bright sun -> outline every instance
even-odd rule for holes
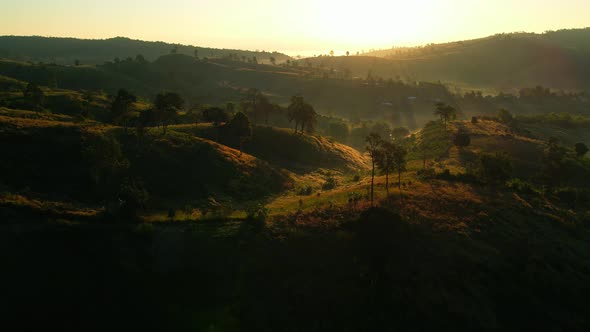
[[[372,45],[390,46],[395,43],[412,43],[421,42],[433,24],[433,20],[438,10],[437,1],[430,0],[414,1],[403,1],[369,0],[361,2],[353,1],[330,1],[316,3],[311,23],[315,26],[320,38],[341,44],[348,43],[352,46],[365,47]]]

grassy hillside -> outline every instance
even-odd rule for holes
[[[185,55],[176,54],[164,56],[151,63],[132,60],[95,67],[73,67],[42,65],[35,65],[11,61],[0,61],[0,74],[22,81],[34,82],[40,85],[75,90],[105,91],[114,95],[118,89],[125,88],[148,100],[152,100],[155,95],[163,90],[179,92],[190,104],[224,104],[228,101],[240,102],[248,88],[258,88],[273,102],[286,106],[293,95],[302,94],[320,113],[337,115],[350,118],[375,118],[389,121],[395,117],[405,119],[405,126],[414,127],[431,117],[432,104],[434,100],[451,100],[453,95],[443,86],[438,84],[422,83],[418,85],[397,83],[391,85],[367,86],[362,82],[331,78],[322,79],[307,77],[304,69],[299,68],[248,64],[236,61],[220,60],[198,60]],[[383,107],[384,102],[390,102],[392,107]],[[410,96],[417,97],[415,101],[407,101]]]
[[[120,184],[128,179],[142,183],[152,200],[153,206],[161,208],[172,201],[171,206],[182,207],[184,203],[197,205],[211,197],[223,200],[252,200],[283,190],[291,181],[285,173],[272,167],[267,163],[248,154],[241,155],[238,151],[208,140],[172,131],[163,137],[158,129],[149,130],[141,137],[133,133],[127,133],[121,128],[102,125],[92,122],[82,122],[69,116],[0,109],[0,142],[4,156],[2,164],[0,183],[6,191],[67,201],[80,201],[100,206],[117,197]]]
[[[252,139],[244,144],[244,151],[260,159],[268,161],[281,168],[285,168],[294,171],[308,171],[320,168],[331,169],[337,169],[349,172],[363,170],[368,167],[368,159],[358,151],[350,147],[327,139],[319,135],[295,134],[289,129],[283,129],[264,126],[254,126],[252,135]],[[213,140],[218,139],[222,143],[235,148],[239,148],[238,142],[222,128],[218,129],[207,125],[201,125],[197,127],[190,125],[174,126],[175,130],[193,134]]]
[[[189,45],[180,45],[161,42],[150,42],[120,37],[102,40],[93,40],[69,38],[50,38],[34,36],[29,37],[19,36],[0,36],[0,57],[14,60],[53,63],[64,65],[74,65],[76,60],[85,65],[97,65],[118,58],[123,60],[129,57],[134,58],[138,55],[142,55],[147,60],[152,61],[163,55],[170,54],[174,48],[178,54],[194,56],[196,50],[199,57],[221,58],[236,53],[240,58],[244,56],[248,58],[257,57],[258,61],[269,62],[269,57],[273,57],[279,62],[283,62],[290,58],[286,55],[281,53],[226,49],[219,49],[193,46]]]
[[[419,176],[420,165],[413,165],[403,175],[402,191],[385,192],[383,175],[376,179],[377,208],[371,209],[365,197],[371,178],[363,177],[358,181],[341,179],[335,189],[311,195],[286,194],[269,203],[271,217],[262,225],[252,220],[239,220],[155,223],[135,225],[72,225],[65,221],[0,234],[1,255],[8,268],[5,277],[9,284],[28,287],[7,287],[3,293],[11,303],[9,320],[18,321],[36,307],[43,308],[34,322],[23,320],[24,326],[54,323],[64,310],[73,315],[67,326],[82,327],[89,320],[96,320],[98,329],[116,322],[119,326],[184,329],[216,329],[224,331],[285,331],[294,327],[307,331],[381,330],[393,327],[400,330],[515,331],[532,328],[541,331],[559,330],[582,331],[588,330],[588,289],[590,256],[587,206],[573,208],[549,193],[517,191],[501,186]],[[449,129],[451,133],[461,127],[472,132],[472,144],[463,151],[441,149],[432,161],[438,172],[455,165],[453,172],[463,172],[464,156],[506,148],[511,157],[525,161],[538,154],[545,142],[522,135],[498,121],[481,120],[477,123],[453,122]],[[69,209],[61,204],[45,203],[47,209]],[[434,139],[445,140],[449,136],[437,126],[441,134]],[[299,317],[287,329],[284,324],[293,316]],[[350,201],[351,194],[361,195],[361,201]],[[12,196],[15,205],[20,198]]]

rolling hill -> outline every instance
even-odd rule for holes
[[[236,54],[239,58],[243,56],[249,58],[256,57],[258,61],[269,62],[270,57],[274,57],[277,62],[283,62],[291,58],[287,55],[275,52],[253,51],[229,49],[219,49],[166,43],[162,42],[150,42],[120,37],[101,40],[66,38],[53,38],[34,36],[27,37],[23,36],[0,36],[0,57],[14,60],[53,63],[64,65],[73,65],[78,61],[82,64],[97,65],[108,61],[112,61],[116,58],[123,60],[129,57],[134,58],[138,55],[142,55],[147,61],[152,61],[163,55],[170,54],[173,49],[179,54],[194,56],[196,50],[199,57],[225,57],[231,54]]]
[[[443,81],[462,88],[490,88],[497,91],[509,91],[523,87],[540,85],[557,89],[590,90],[590,42],[590,28],[582,29],[563,30],[537,34],[523,33],[501,34],[484,38],[441,44],[429,44],[422,47],[385,50],[366,53],[358,57],[324,57],[304,59],[300,62],[310,63],[341,71],[350,70],[354,76],[367,77],[369,71],[373,76],[414,81]]]

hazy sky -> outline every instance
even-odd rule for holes
[[[500,32],[527,31],[532,32],[590,26],[590,0],[390,0],[367,0],[357,1],[335,0],[297,0],[293,1],[275,0],[92,0],[0,0],[0,35],[30,35],[105,38],[120,36],[146,40],[154,40],[223,48],[230,48],[276,50],[289,52],[325,50],[356,50],[438,42],[480,37]]]

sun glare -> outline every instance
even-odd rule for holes
[[[362,6],[355,2],[323,1],[317,5],[313,18],[313,23],[316,27],[320,38],[338,43],[342,47],[349,46],[353,47],[390,46],[394,43],[405,44],[419,42],[431,27],[432,15],[437,12],[436,1],[431,0],[410,2],[402,1],[373,0],[363,2]]]

